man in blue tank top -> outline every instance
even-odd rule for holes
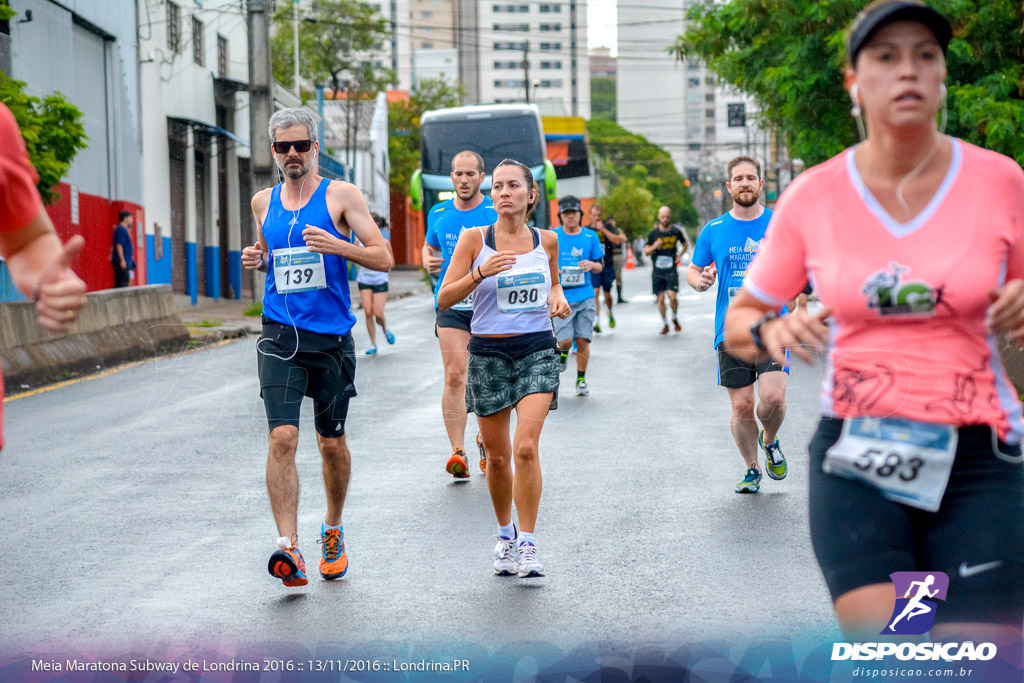
[[[785,394],[788,375],[782,366],[770,359],[760,363],[749,363],[730,354],[723,347],[725,315],[731,299],[741,289],[746,272],[764,238],[772,213],[757,201],[764,183],[760,176],[760,164],[751,157],[739,156],[729,162],[727,187],[735,204],[729,212],[709,222],[699,234],[692,261],[686,273],[687,283],[698,292],[705,292],[718,279],[714,346],[718,350],[719,384],[727,389],[732,407],[731,425],[734,439],[746,464],[745,478],[735,486],[737,493],[757,493],[762,476],[758,464],[758,445],[766,452],[765,468],[770,478],[778,480],[787,477],[788,467],[776,436],[785,415]],[[754,381],[758,384],[759,401],[755,420]],[[759,435],[757,419],[764,426]]]
[[[305,562],[297,543],[298,477],[295,463],[302,398],[307,395],[314,400],[314,420],[327,494],[327,511],[320,530],[322,578],[329,580],[343,577],[348,567],[341,516],[352,464],[344,433],[349,399],[355,395],[355,359],[351,329],[355,323],[346,274],[349,261],[376,271],[390,271],[394,262],[358,188],[348,183],[328,180],[317,173],[317,125],[307,110],[298,108],[276,112],[268,123],[274,158],[285,179],[281,185],[259,191],[250,202],[257,226],[257,241],[242,251],[243,267],[267,272],[263,302],[263,331],[256,348],[261,391],[270,429],[266,482],[279,537],[267,569],[286,586],[306,585]],[[353,245],[353,234],[364,246]]]
[[[485,177],[483,160],[477,153],[467,150],[453,156],[451,177],[456,193],[456,198],[435,205],[428,214],[425,241],[423,248],[423,261],[429,271],[439,273],[438,290],[446,272],[459,237],[466,229],[494,224],[498,216],[490,199],[479,191]],[[468,459],[464,450],[465,430],[467,418],[465,387],[469,354],[467,348],[470,336],[470,322],[472,318],[472,297],[445,311],[438,310],[435,291],[436,333],[439,340],[445,376],[445,383],[442,399],[442,412],[452,451],[445,469],[457,479],[469,478]],[[486,459],[481,439],[478,434],[477,444],[480,455],[480,468],[482,473],[486,473]],[[434,256],[434,250],[440,250],[441,257]]]
[[[593,336],[596,313],[596,305],[591,294],[593,290],[592,274],[600,274],[605,266],[603,262],[605,253],[598,235],[592,230],[581,227],[582,211],[580,199],[570,195],[559,200],[559,215],[562,225],[553,229],[558,237],[560,280],[571,311],[569,318],[553,318],[553,329],[559,349],[559,361],[560,371],[564,371],[567,366],[569,351],[575,339],[577,347],[577,372],[576,391],[578,396],[588,396],[589,390],[585,376],[590,354],[589,344]]]

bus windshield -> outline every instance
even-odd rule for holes
[[[458,120],[441,120],[424,123],[421,133],[422,156],[421,165],[423,174],[448,175],[451,171],[451,161],[454,155],[465,150],[475,151],[483,157],[485,171],[489,174],[499,162],[506,158],[512,158],[531,167],[542,165],[545,159],[541,134],[536,117],[517,115],[513,116]]]

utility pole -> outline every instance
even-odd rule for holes
[[[530,90],[529,67],[529,62],[528,58],[529,52],[529,41],[525,41],[524,45],[522,67],[524,71],[525,82],[526,103],[530,103]]]
[[[249,94],[251,160],[252,188],[257,191],[275,184],[273,160],[270,149],[270,139],[267,130],[267,124],[273,112],[273,103],[271,86],[272,76],[269,42],[270,15],[269,0],[248,0],[247,5],[248,20]]]
[[[249,75],[250,161],[251,189],[258,191],[276,184],[274,174],[274,161],[271,154],[270,139],[267,126],[273,111],[271,60],[269,46],[270,11],[269,0],[247,0],[247,13]],[[253,294],[255,300],[263,290],[264,273],[253,270]]]

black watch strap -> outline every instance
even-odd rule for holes
[[[767,350],[763,342],[761,335],[761,330],[763,326],[769,322],[778,318],[778,313],[774,311],[768,311],[751,325],[750,329],[752,340],[756,347],[763,351]]]

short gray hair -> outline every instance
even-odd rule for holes
[[[309,111],[304,108],[289,108],[275,112],[271,117],[269,121],[268,132],[272,142],[276,142],[276,130],[289,128],[296,125],[305,125],[308,133],[308,139],[312,141],[317,141],[317,125]]]

